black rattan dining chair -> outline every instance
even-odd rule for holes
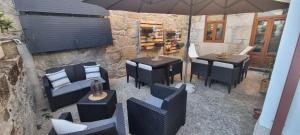
[[[128,60],[126,62],[126,69],[127,79],[127,83],[129,83],[129,77],[131,77],[135,79],[135,85],[137,88],[138,84],[138,77],[137,68],[137,64],[135,62]]]
[[[232,64],[220,62],[213,62],[212,69],[211,67],[210,83],[209,85],[210,87],[212,83],[217,82],[225,83],[227,85],[228,89],[228,93],[230,93],[232,85],[234,85],[236,87],[239,76],[239,67],[234,67],[234,65]]]
[[[138,64],[138,75],[139,75],[138,80],[138,84],[139,84],[138,86],[140,89],[140,85],[143,84],[149,84],[147,85],[151,86],[155,83],[160,83],[164,84],[164,83],[166,79],[165,69],[163,68],[157,68],[153,69],[151,66],[143,64],[139,63],[141,64]]]
[[[208,61],[199,59],[192,59],[191,68],[190,82],[191,80],[192,82],[192,77],[193,75],[197,75],[199,79],[199,76],[203,76],[205,79],[205,86],[207,86],[207,83],[209,75],[209,65]]]
[[[178,74],[180,74],[181,81],[182,79],[182,74],[183,60],[182,62],[181,60],[171,65],[170,69],[169,74],[171,78],[171,83],[175,82],[174,81],[174,76]]]

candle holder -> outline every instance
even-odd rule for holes
[[[90,100],[95,101],[103,99],[108,95],[106,94],[108,93],[104,92],[102,83],[98,80],[93,80],[91,84],[90,88],[92,92],[92,93],[89,97]]]

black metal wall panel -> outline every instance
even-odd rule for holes
[[[101,7],[98,6],[85,3],[82,2],[82,0],[14,0],[17,11],[22,11],[41,12],[57,13],[74,14],[92,15],[107,16],[109,15],[109,12],[105,9]]]
[[[77,17],[55,16],[28,15],[27,15],[20,15],[20,21],[22,25],[25,36],[25,40],[31,53],[51,52],[64,50],[84,48],[103,46],[112,44],[112,37],[109,19],[101,18]]]

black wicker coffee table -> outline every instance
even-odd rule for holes
[[[112,117],[113,114],[115,110],[115,106],[117,102],[116,93],[116,91],[112,90],[106,90],[107,94],[109,94],[105,98],[98,101],[92,101],[88,99],[88,98],[91,93],[91,91],[80,100],[78,101],[77,106],[79,115],[81,122],[90,122],[105,119]]]

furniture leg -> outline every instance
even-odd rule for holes
[[[140,89],[141,82],[137,83],[139,84],[138,88]]]
[[[127,83],[129,83],[129,75],[127,75]]]
[[[228,94],[230,94],[231,90],[231,84],[229,84],[228,87]]]
[[[180,75],[181,81],[182,79],[182,73],[181,71]]]

